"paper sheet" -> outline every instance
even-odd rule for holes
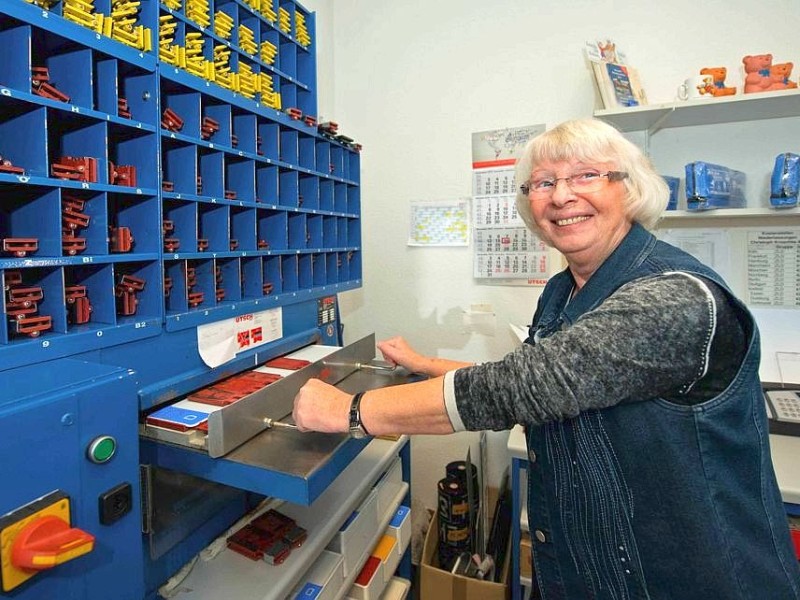
[[[408,241],[408,246],[467,246],[469,242],[469,202],[465,199],[437,202],[412,202],[410,207],[411,213]]]
[[[283,337],[282,326],[282,309],[280,307],[255,313],[251,313],[220,321],[199,326],[197,330],[198,351],[204,363],[211,368],[219,366],[233,359],[240,352],[254,348],[279,339]]]

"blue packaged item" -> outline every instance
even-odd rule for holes
[[[746,175],[742,172],[719,165],[699,161],[690,163],[685,166],[686,184],[687,210],[696,211],[718,208],[743,208],[746,203],[745,197]]]
[[[680,178],[669,176],[662,176],[669,188],[669,198],[666,210],[677,210],[678,204],[678,198],[680,183]]]
[[[798,193],[800,185],[800,155],[789,153],[784,153],[776,156],[775,165],[772,174],[770,192],[770,205],[774,207],[793,207],[798,205]]]

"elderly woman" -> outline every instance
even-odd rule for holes
[[[655,224],[667,202],[668,188],[639,149],[612,127],[597,120],[576,120],[562,124],[530,141],[517,165],[517,209],[530,228],[567,257],[568,268],[551,279],[541,295],[526,342],[497,362],[472,365],[419,355],[400,337],[378,344],[386,360],[431,377],[424,381],[351,396],[313,379],[295,397],[294,419],[303,430],[383,433],[448,433],[461,430],[507,429],[518,423],[526,426],[529,461],[528,511],[537,583],[543,598],[783,599],[800,597],[800,573],[789,538],[787,522],[770,459],[767,422],[759,379],[759,338],[754,318],[715,272],[680,250],[656,239],[647,229]]]

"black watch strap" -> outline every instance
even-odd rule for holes
[[[370,435],[364,426],[361,418],[360,405],[365,392],[359,392],[353,396],[350,407],[349,416],[349,431],[352,438],[362,438]]]

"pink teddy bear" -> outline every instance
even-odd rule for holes
[[[746,75],[744,85],[744,92],[748,93],[765,91],[771,88],[773,82],[770,71],[772,64],[772,54],[763,54],[761,55],[747,55],[742,60]]]

